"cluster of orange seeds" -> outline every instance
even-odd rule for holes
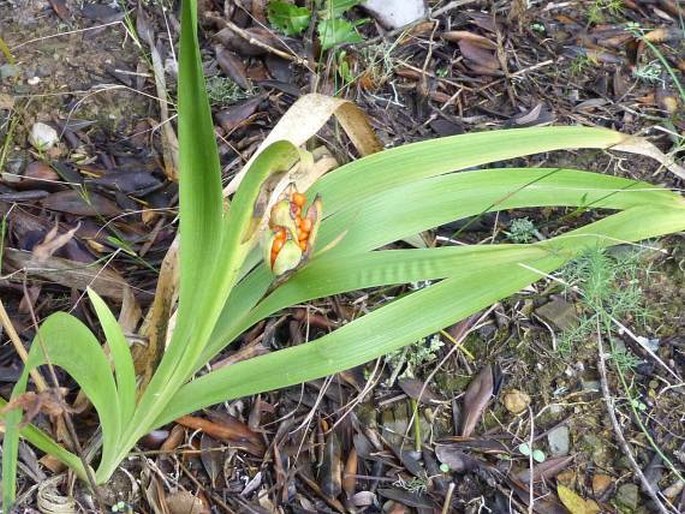
[[[306,251],[312,227],[312,220],[302,217],[302,209],[306,201],[306,197],[302,194],[298,192],[294,192],[291,196],[290,201],[290,213],[295,223],[297,240],[298,245],[303,252]],[[272,266],[288,238],[288,232],[285,227],[281,226],[274,227],[275,232],[270,255],[270,261]]]

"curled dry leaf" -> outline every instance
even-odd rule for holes
[[[356,477],[358,470],[358,457],[356,449],[352,447],[349,453],[344,469],[342,481],[342,487],[348,499],[352,497],[356,490],[357,481]]]
[[[216,115],[216,121],[227,134],[229,134],[239,127],[248,123],[250,118],[255,112],[264,98],[262,95],[259,95],[234,104],[220,111]]]
[[[222,445],[215,439],[205,433],[203,433],[200,440],[201,452],[201,462],[210,479],[212,489],[215,489],[217,480],[223,471],[223,462],[225,458],[225,452],[221,448]]]
[[[618,150],[653,158],[682,180],[685,180],[685,168],[677,163],[674,157],[663,153],[654,145],[645,139],[629,135],[625,135],[623,141],[611,147],[610,150]]]
[[[394,488],[382,488],[378,489],[378,493],[382,496],[389,499],[397,501],[405,506],[426,509],[432,509],[433,505],[431,501],[422,494],[413,493],[406,490],[392,487]]]
[[[137,170],[135,171],[124,171],[112,172],[94,179],[86,181],[88,184],[100,186],[102,188],[127,194],[138,192],[145,192],[162,186],[162,182],[151,173],[144,170]]]
[[[434,404],[440,402],[440,400],[434,392],[422,381],[412,378],[403,378],[398,381],[398,385],[407,396],[422,403]]]
[[[463,451],[451,445],[437,445],[435,450],[438,460],[443,464],[449,466],[450,470],[457,473],[463,473],[474,470],[479,466],[479,462],[476,458],[472,457]]]
[[[41,181],[48,181],[55,182],[59,180],[59,176],[50,165],[42,161],[34,161],[29,163],[23,173],[23,179],[20,186],[33,187],[45,184]]]
[[[165,453],[172,452],[182,444],[185,438],[185,428],[180,425],[174,425],[166,440],[161,444],[160,448],[160,452]]]
[[[254,27],[243,29],[238,33],[239,28],[212,14],[207,14],[206,19],[224,27],[218,32],[214,36],[220,43],[228,49],[244,56],[260,56],[267,53],[267,47],[276,48],[282,50],[287,50],[283,45],[280,39],[268,29],[259,27]]]
[[[321,491],[327,498],[335,498],[342,492],[342,474],[341,447],[339,438],[336,432],[332,430],[329,434],[325,445],[322,466],[321,464],[320,479]]]
[[[55,417],[61,415],[66,412],[73,412],[63,399],[67,390],[61,390],[57,392],[55,389],[47,389],[38,393],[30,391],[22,394],[14,398],[10,401],[0,410],[0,414],[4,414],[9,411],[19,408],[23,410],[23,414],[22,425],[29,424],[41,411],[51,417]]]
[[[354,145],[362,156],[368,155],[380,150],[382,146],[376,136],[362,111],[349,101],[317,94],[308,94],[297,100],[283,116],[254,154],[242,169],[223,191],[225,195],[233,194],[249,168],[259,154],[272,143],[281,140],[286,140],[299,147],[319,131],[331,116],[335,116]],[[301,177],[300,182],[296,184],[298,191],[305,191],[320,177]]]
[[[215,45],[215,53],[218,65],[225,74],[242,89],[249,89],[250,85],[246,73],[245,65],[241,59],[232,52],[228,50],[221,45]]]
[[[198,496],[188,491],[180,490],[170,494],[164,498],[169,514],[210,514],[211,511],[205,499]]]
[[[119,324],[125,334],[134,334],[141,317],[142,310],[132,290],[128,285],[123,288],[123,297],[121,309],[118,318]]]
[[[499,73],[500,65],[496,55],[497,47],[496,43],[482,36],[466,31],[450,31],[443,33],[443,38],[449,41],[457,42],[459,49],[473,71],[484,74],[490,75]]]
[[[80,227],[80,222],[77,226],[63,234],[58,234],[58,224],[55,225],[46,235],[42,242],[33,247],[32,252],[36,263],[44,263],[58,250],[68,243],[73,237],[75,233]]]

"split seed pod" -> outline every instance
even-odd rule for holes
[[[266,232],[263,239],[263,258],[276,277],[282,275],[298,267],[311,254],[320,221],[322,206],[321,199],[317,196],[312,204],[303,215],[302,210],[306,201],[305,195],[295,191],[289,195],[289,199],[280,200],[272,207],[269,219],[269,228]]]

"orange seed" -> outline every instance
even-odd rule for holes
[[[282,248],[285,242],[285,240],[280,238],[276,238],[273,242],[272,249],[272,253],[276,253],[277,254]]]
[[[299,224],[300,229],[305,232],[310,232],[312,227],[312,223],[311,219],[307,218],[303,218]]]
[[[291,201],[301,208],[305,203],[306,201],[306,197],[302,194],[298,192],[296,192],[292,194],[292,196]]]

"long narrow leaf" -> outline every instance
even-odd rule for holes
[[[133,360],[126,339],[118,322],[104,301],[92,289],[88,289],[88,295],[97,315],[105,335],[111,354],[117,385],[117,393],[121,410],[120,415],[123,420],[131,420],[134,411],[136,396],[136,380]]]
[[[631,137],[607,129],[584,127],[535,127],[531,128],[504,130],[465,134],[415,143],[386,150],[344,165],[323,177],[312,189],[312,193],[319,193],[326,199],[327,213],[332,214],[344,207],[355,207],[363,204],[368,198],[392,188],[420,179],[524,156],[557,150],[580,148],[607,148],[624,142]]]
[[[322,225],[319,244],[323,247],[340,238],[336,248],[338,254],[370,250],[419,232],[456,220],[488,212],[519,208],[554,206],[587,206],[596,209],[622,209],[645,204],[671,206],[680,199],[677,194],[642,182],[568,169],[513,169],[472,171],[439,176],[410,183],[371,197],[364,204],[342,208]]]
[[[179,318],[193,317],[190,313],[195,306],[193,299],[204,292],[197,286],[202,283],[207,269],[214,269],[222,239],[222,197],[220,175],[220,165],[210,109],[207,97],[201,58],[198,43],[196,6],[194,1],[183,1],[182,6],[182,19],[183,31],[181,35],[179,53],[179,73],[183,78],[183,86],[178,89],[178,123],[180,176],[179,187],[179,201],[182,211],[180,219],[180,236],[183,243],[180,248],[181,276],[179,310]],[[183,313],[186,309],[190,310],[187,316]]]

